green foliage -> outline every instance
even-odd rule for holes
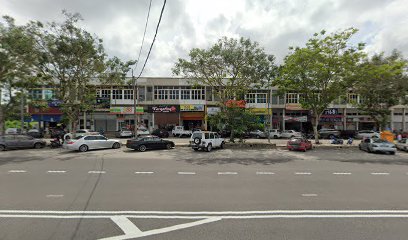
[[[191,80],[197,85],[212,86],[223,104],[226,100],[233,99],[240,100],[251,89],[263,86],[272,76],[276,67],[274,63],[275,58],[271,55],[267,55],[257,42],[253,42],[249,39],[242,38],[238,39],[223,37],[218,42],[208,49],[193,48],[189,54],[189,59],[178,59],[173,69],[173,73]]]
[[[321,115],[326,108],[336,99],[341,96],[355,79],[357,66],[364,54],[362,52],[364,45],[360,43],[356,46],[350,46],[349,41],[352,36],[358,31],[353,28],[327,35],[324,30],[319,33],[315,33],[312,38],[308,40],[305,47],[291,48],[292,52],[285,58],[284,63],[280,70],[280,75],[275,85],[284,93],[288,92],[299,93],[302,97],[300,103],[304,109],[310,109],[313,113],[314,119],[313,123],[315,132],[316,140],[318,142],[317,126]]]
[[[362,100],[360,103],[356,104],[362,112],[370,116],[375,120],[377,127],[383,129],[389,121],[389,117],[391,113],[390,107],[400,104],[400,99],[402,103],[406,102],[408,94],[408,77],[406,74],[407,62],[399,52],[394,51],[390,56],[384,56],[384,53],[374,55],[370,59],[366,59],[360,66],[359,81],[356,81],[354,88]]]
[[[23,26],[16,26],[14,19],[8,16],[3,16],[3,22],[0,21],[0,133],[4,132],[4,126],[5,120],[15,113],[15,107],[18,105],[24,90],[33,86],[38,80],[37,76],[35,75],[38,62],[38,53],[35,47],[35,40],[29,30],[29,25]],[[5,101],[2,101],[3,93],[5,96]]]
[[[210,125],[215,126],[219,130],[225,130],[231,132],[230,141],[233,142],[236,137],[240,139],[241,142],[245,135],[249,131],[262,128],[262,124],[259,123],[259,118],[247,109],[235,106],[230,107],[226,107],[225,110],[214,115],[209,116],[209,121]]]
[[[125,80],[127,75],[132,68],[132,66],[136,64],[136,61],[134,60],[123,62],[117,57],[116,56],[107,60],[105,63],[105,68],[104,72],[100,75],[100,80],[102,84],[112,85],[116,85],[133,84],[130,82],[126,83]]]

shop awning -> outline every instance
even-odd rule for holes
[[[31,121],[36,121],[53,122],[59,122],[61,119],[62,115],[45,115],[33,114],[31,117]]]

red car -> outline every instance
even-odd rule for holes
[[[304,151],[305,152],[310,149],[312,149],[312,145],[311,141],[308,140],[304,138],[291,138],[287,143],[287,147],[289,151],[296,150]]]

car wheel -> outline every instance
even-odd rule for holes
[[[199,137],[195,137],[197,138],[194,138],[193,142],[197,145],[201,143],[201,139]]]
[[[79,148],[80,153],[81,152],[85,152],[88,151],[88,146],[86,145],[81,145]]]
[[[273,138],[276,139],[279,137],[276,135],[275,134]]]
[[[116,142],[117,143],[114,143],[112,147],[113,149],[117,149],[120,148],[120,143]]]
[[[367,151],[370,153],[374,152],[373,151],[370,147],[367,147]]]
[[[146,151],[146,146],[144,145],[140,145],[139,147],[139,151],[142,152]]]
[[[199,149],[197,148],[193,148],[194,151],[199,151]]]
[[[328,139],[331,139],[335,137],[334,135],[330,134],[329,136],[328,134]]]
[[[170,150],[172,148],[172,144],[168,143],[166,146],[166,149]]]
[[[211,152],[212,148],[212,144],[211,143],[207,145],[209,146],[206,147],[206,151],[209,152]]]
[[[305,148],[304,147],[303,152],[306,152],[308,150]]]
[[[259,139],[261,137],[258,135],[256,135],[256,138]]]
[[[390,152],[391,155],[395,155],[395,152]]]
[[[362,150],[361,146],[359,144],[359,150]]]
[[[222,142],[220,148],[223,149],[224,149],[225,145],[225,142]]]
[[[42,146],[42,144],[40,143],[35,143],[34,146],[35,149],[40,149]]]
[[[0,151],[5,151],[6,149],[6,148],[4,145],[0,145]]]

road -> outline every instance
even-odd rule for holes
[[[0,152],[0,239],[228,239],[406,239],[408,215],[408,153],[398,152],[395,156],[362,152],[355,148],[337,149],[316,149],[305,153],[282,150],[218,150],[210,153],[193,151],[185,148],[140,153],[124,149],[92,151],[85,153],[71,152],[61,149],[17,150]]]

